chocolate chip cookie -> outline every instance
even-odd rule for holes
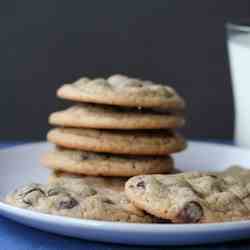
[[[166,130],[158,131],[144,131],[132,130],[128,131],[122,130],[106,130],[88,129],[66,128],[57,128],[50,131],[47,136],[49,141],[63,147],[83,150],[85,151],[111,153],[117,154],[140,155],[166,155],[183,150],[186,146],[185,140],[175,132]]]
[[[75,101],[84,102],[104,104],[123,106],[134,107],[156,108],[171,109],[183,109],[185,106],[184,100],[178,95],[174,89],[168,86],[159,84],[155,84],[152,82],[128,77],[123,75],[113,75],[106,79],[100,78],[92,79],[84,77],[71,84],[66,84],[59,88],[56,95],[61,98]]]
[[[138,156],[113,155],[106,153],[97,153],[66,149],[57,147],[51,152],[46,153],[42,158],[43,165],[55,170],[59,170],[67,172],[87,175],[96,176],[126,176],[128,177],[142,174],[146,174],[167,173],[172,171],[174,165],[173,160],[170,156],[162,157]]]
[[[143,209],[149,213],[158,217],[168,219],[175,223],[202,223],[219,222],[250,219],[250,171],[240,168],[220,173],[212,173],[190,172],[173,175],[148,175],[132,177],[126,184],[125,190],[128,197],[136,207]]]
[[[113,221],[133,222],[142,223],[152,223],[158,220],[132,205],[127,199],[124,193],[124,186],[125,180],[123,179],[95,177],[90,177],[62,174],[56,174],[50,177],[49,184],[45,185],[37,184],[32,184],[19,188],[14,192],[6,197],[6,201],[10,204],[19,207],[44,213],[86,219]]]
[[[123,107],[102,105],[88,104],[83,103],[69,108],[63,111],[56,112],[51,114],[49,118],[49,123],[53,125],[57,125],[67,127],[93,128],[110,129],[152,129],[171,128],[175,128],[182,127],[185,122],[183,116],[176,114],[168,112],[163,113],[156,110],[145,110],[134,108],[127,108]]]

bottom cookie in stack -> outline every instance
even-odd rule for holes
[[[19,207],[31,210],[50,214],[73,217],[85,219],[89,219],[111,221],[116,221],[142,223],[150,223],[159,222],[160,220],[150,215],[135,207],[127,198],[124,191],[124,187],[126,180],[122,178],[102,177],[95,177],[75,175],[71,175],[60,172],[54,172],[49,178],[49,182],[47,185],[35,184],[31,184],[18,189],[11,194],[7,196],[6,201],[10,204]]]

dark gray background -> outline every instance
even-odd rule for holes
[[[37,1],[0,1],[0,63],[1,67],[0,80],[1,85],[0,104],[1,121],[0,130],[0,140],[33,139],[44,139],[47,128],[47,117],[49,113],[61,107],[61,101],[56,100],[55,91],[62,83],[72,81],[83,75],[95,76],[106,76],[118,72],[156,81],[170,83],[188,100],[188,125],[184,131],[187,136],[194,138],[222,138],[231,139],[233,130],[233,106],[229,71],[226,48],[224,24],[226,20],[233,18],[245,18],[250,16],[250,1],[211,0],[207,1],[162,0],[152,1],[57,1],[49,0]]]

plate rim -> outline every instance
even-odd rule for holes
[[[11,214],[21,216],[24,218],[34,219],[37,221],[42,221],[48,223],[54,223],[56,220],[56,223],[65,226],[70,226],[87,227],[98,228],[102,227],[102,230],[113,231],[119,229],[119,231],[135,231],[143,233],[170,232],[175,232],[181,230],[181,231],[196,232],[202,233],[203,232],[223,231],[223,232],[241,229],[245,227],[250,228],[250,220],[244,220],[232,221],[213,223],[198,223],[178,224],[156,223],[137,223],[104,221],[98,220],[88,219],[84,219],[48,214],[39,212],[13,206],[0,201],[0,215],[6,216],[2,213],[2,209],[7,211]]]

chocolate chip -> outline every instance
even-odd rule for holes
[[[208,175],[213,178],[218,178],[218,175],[210,173],[212,174]]]
[[[196,202],[192,201],[192,202],[187,203],[182,209],[178,216],[178,217],[182,222],[187,223],[194,223],[199,221],[203,215],[203,210],[200,204]]]
[[[89,155],[86,153],[82,152],[81,155],[81,160],[85,160],[89,159]]]
[[[59,204],[58,209],[71,209],[78,205],[78,201],[72,197],[71,196],[67,196],[66,198],[65,196],[65,199],[60,201]]]
[[[63,188],[59,187],[56,187],[52,188],[47,191],[47,194],[50,198],[52,196],[59,195],[61,193],[65,192],[65,190]]]
[[[136,186],[140,188],[145,189],[145,182],[143,181],[139,181],[141,182],[138,182]]]
[[[39,190],[41,193],[45,194],[43,190],[40,188],[43,187],[39,184],[33,183],[29,185],[27,185],[17,190],[16,193],[17,191],[19,196],[24,196],[30,193],[31,192]]]
[[[33,192],[39,192],[45,196],[45,193],[42,189],[38,188],[34,188],[32,189],[31,189],[24,194],[25,195],[27,195]]]
[[[34,202],[38,200],[39,198],[44,196],[46,195],[44,191],[40,188],[40,185],[36,184],[32,184],[28,186],[27,186],[23,189],[19,195],[20,196],[21,196],[22,201],[27,205],[32,206]]]
[[[91,188],[89,191],[91,195],[96,195],[98,193],[95,189]]]
[[[111,200],[107,198],[103,199],[103,202],[109,204],[114,205],[115,203]]]

